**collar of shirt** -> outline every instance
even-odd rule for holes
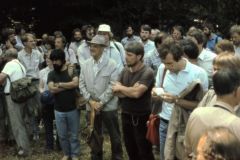
[[[98,61],[95,61],[94,58],[92,58],[93,62],[94,65],[98,65],[102,63],[103,59],[103,53],[102,55]]]
[[[235,114],[234,108],[232,107],[228,104],[224,102],[220,101],[216,101],[215,105],[221,106],[222,107],[226,109],[232,113]]]
[[[130,37],[126,37],[127,40],[129,41],[133,40],[137,40],[137,37],[134,35]]]
[[[211,33],[211,36],[209,40],[212,41],[216,39],[217,35],[213,33]]]
[[[46,68],[47,71],[52,71],[53,69],[54,68],[50,68],[48,65]]]
[[[186,72],[186,73],[190,72],[191,68],[190,62],[186,59],[184,58],[182,59],[186,61],[186,63],[185,68],[182,70],[178,72]],[[170,72],[170,74],[175,74],[177,73]]]
[[[205,56],[206,55],[208,50],[204,48],[203,48],[202,52],[199,54],[198,59],[203,60],[204,60]]]
[[[181,71],[186,72],[190,72],[191,68],[191,63],[185,58],[182,59],[186,61],[186,65],[184,69]]]
[[[147,46],[150,45],[151,41],[150,42],[149,38],[145,44],[141,41],[143,40],[140,41],[145,45],[143,46]]]
[[[31,56],[33,54],[34,50],[33,48],[31,53],[26,52],[25,48],[24,51],[25,52],[24,55],[27,56]]]
[[[110,41],[110,44],[107,48],[111,47],[109,48],[115,48],[114,42],[112,41]],[[117,45],[117,44],[116,43],[116,45]]]
[[[14,62],[19,63],[21,62],[17,59],[12,59],[11,61]]]
[[[83,45],[83,47],[85,47],[89,48],[89,45],[87,41],[85,39],[84,42],[79,46]]]

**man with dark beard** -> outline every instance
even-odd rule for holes
[[[213,24],[209,23],[210,22],[205,22],[203,25],[203,31],[206,37],[207,37],[207,41],[206,48],[207,48],[212,51],[214,51],[215,46],[218,42],[222,40],[222,38],[214,33],[212,32],[214,32],[214,28]]]
[[[91,57],[89,45],[88,45],[87,41],[91,41],[95,34],[94,29],[94,27],[90,25],[84,25],[82,28],[81,32],[82,32],[83,41],[79,47],[78,46],[77,53],[78,61],[80,65],[82,65],[84,61]]]
[[[124,37],[121,41],[122,45],[124,46],[131,42],[137,41],[135,42],[140,42],[141,40],[139,36],[134,35],[134,31],[131,25],[129,25],[126,29],[126,37]]]
[[[124,140],[129,159],[134,160],[134,159],[143,160],[154,160],[151,143],[146,140],[147,127],[146,124],[149,116],[151,112],[151,91],[154,85],[154,75],[153,70],[149,67],[145,66],[142,61],[144,54],[144,49],[143,45],[139,42],[131,42],[125,47],[126,53],[126,62],[128,67],[125,67],[120,75],[119,80],[112,88],[114,93],[120,98],[120,105],[122,109],[122,125]]]
[[[79,122],[79,113],[76,107],[76,89],[78,86],[78,74],[74,71],[71,77],[68,72],[68,68],[66,63],[64,51],[60,49],[56,49],[51,52],[50,58],[53,64],[54,70],[49,73],[47,82],[48,82],[49,91],[53,93],[55,101],[54,106],[57,130],[62,150],[63,150],[64,156],[61,160],[66,160],[70,158],[73,160],[77,160],[79,155],[79,142],[78,138]]]
[[[74,51],[75,55],[77,55],[77,51],[79,46],[81,45],[82,41],[82,37],[81,30],[79,28],[75,28],[73,31],[73,33],[72,42],[70,43],[69,48],[70,48]]]
[[[9,28],[6,28],[2,30],[2,36],[3,46],[1,48],[3,53],[7,50],[11,48],[15,48],[16,50],[15,46],[17,43],[17,42],[15,38],[15,33],[13,29]]]

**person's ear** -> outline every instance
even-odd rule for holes
[[[238,98],[239,98],[239,102],[240,100],[240,86],[236,88],[234,92],[234,96]]]
[[[142,59],[143,59],[142,55],[137,55],[137,59],[140,61]]]

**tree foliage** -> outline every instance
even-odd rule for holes
[[[28,0],[20,1],[14,0],[16,1],[5,1],[1,8],[0,12],[4,15],[7,15],[0,18],[2,26],[9,24],[9,18],[18,21],[24,22],[27,24],[34,23],[35,27],[34,29],[39,32],[51,32],[56,29],[60,29],[69,32],[74,27],[78,27],[89,23],[96,26],[100,23],[106,23],[110,24],[117,35],[121,35],[126,25],[130,24],[139,29],[139,26],[144,23],[150,24],[151,26],[167,30],[170,27],[175,24],[179,24],[188,27],[195,24],[194,19],[203,20],[207,18],[212,22],[219,25],[219,30],[225,33],[227,33],[231,24],[236,24],[240,22],[239,12],[240,6],[240,1],[236,0],[212,0],[208,1],[196,0],[171,0],[167,1],[161,0],[90,0],[83,1],[77,0]]]

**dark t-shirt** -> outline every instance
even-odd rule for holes
[[[147,114],[151,112],[151,91],[154,85],[155,80],[154,79],[154,73],[152,69],[150,67],[144,66],[143,68],[138,71],[133,73],[128,70],[130,69],[124,68],[124,69],[120,75],[119,80],[124,86],[128,87],[135,86],[133,85],[137,82],[144,85],[148,88],[146,92],[140,97],[136,99],[137,98],[131,98],[127,97],[123,98],[120,98],[120,104],[122,108],[122,112],[124,113],[137,114]]]
[[[55,101],[54,106],[55,110],[59,111],[60,112],[67,112],[75,109],[76,107],[76,88],[72,89],[65,90],[61,92],[54,94]],[[48,79],[47,83],[52,82],[56,83],[61,82],[71,82],[72,80],[68,73],[68,70],[63,71],[59,73],[52,70],[48,75]],[[74,72],[72,77],[76,77],[78,75],[76,74],[78,73]]]

